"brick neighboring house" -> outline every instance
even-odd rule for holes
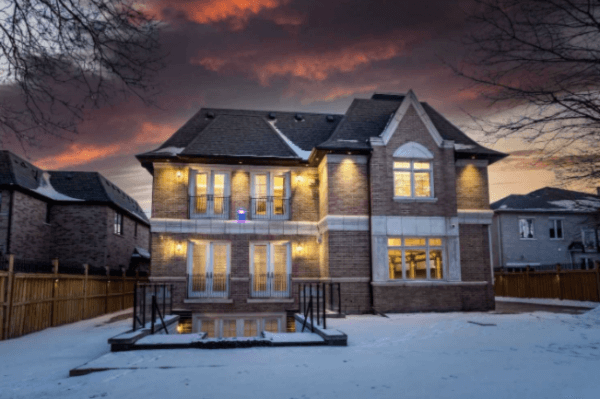
[[[483,310],[495,308],[490,261],[490,228],[493,213],[489,208],[487,165],[506,156],[478,145],[427,104],[419,102],[411,90],[406,94],[375,94],[369,99],[355,99],[344,115],[216,109],[202,109],[156,150],[136,156],[153,177],[152,240],[152,280],[175,284],[175,307],[193,313],[193,331],[206,331],[215,336],[254,335],[261,330],[283,330],[285,325],[285,311],[294,307],[296,281],[329,281],[341,283],[342,311],[349,313],[426,311]],[[246,222],[236,222],[240,211]]]
[[[523,195],[511,195],[493,203],[491,207],[495,212],[493,222],[493,244],[494,268],[522,269],[529,265],[533,270],[537,267],[554,266],[558,263],[584,269],[592,269],[595,261],[600,261],[600,188],[598,195],[548,187]]]
[[[16,259],[47,261],[56,258],[70,264],[89,264],[94,267],[109,267],[118,271],[121,267],[147,269],[149,264],[150,224],[137,202],[97,172],[45,171],[37,167],[8,151],[0,151],[0,251],[5,254],[14,254]]]

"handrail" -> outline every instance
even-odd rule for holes
[[[300,313],[304,314],[305,322],[303,326],[303,331],[309,311],[311,315],[311,323],[313,323],[313,311],[316,305],[316,324],[322,326],[325,330],[327,327],[327,310],[334,312],[335,308],[334,304],[336,297],[334,294],[334,289],[337,288],[337,313],[341,315],[341,284],[333,282],[320,282],[318,283],[299,283],[298,296],[298,304],[300,307]],[[329,292],[329,305],[328,302],[328,290]]]

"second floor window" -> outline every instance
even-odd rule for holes
[[[528,218],[522,218],[520,219],[519,220],[519,230],[520,238],[523,239],[533,239],[534,237],[534,219]]]
[[[255,219],[285,219],[289,217],[289,173],[280,173],[266,172],[253,174],[252,179],[251,205],[252,217]]]
[[[123,216],[120,212],[115,212],[114,221],[114,234],[119,235],[123,235]]]
[[[592,251],[596,250],[596,232],[592,229],[584,229],[586,230],[582,230],[582,240],[585,252],[586,251]]]
[[[425,198],[432,197],[432,162],[417,160],[399,160],[394,162],[393,166],[394,186],[394,196],[400,198]]]
[[[229,214],[229,177],[228,173],[215,171],[192,171],[191,175],[190,194],[190,216],[207,217],[215,217],[228,218]]]
[[[549,235],[550,239],[563,239],[563,221],[560,219],[550,219],[549,222]]]

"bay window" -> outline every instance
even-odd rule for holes
[[[190,199],[189,206],[190,212],[190,217],[214,217],[227,219],[229,216],[229,201],[230,197],[229,176],[228,172],[192,170],[190,174]]]
[[[261,172],[263,173],[256,173],[252,175],[251,200],[251,214],[253,219],[289,219],[289,202],[290,184],[289,173]]]
[[[398,279],[409,280],[444,280],[443,242],[442,238],[403,237],[401,238],[388,238],[389,273],[390,279],[394,280]]]
[[[229,291],[230,248],[230,244],[222,242],[194,241],[188,243],[188,297],[216,297],[227,298]]]

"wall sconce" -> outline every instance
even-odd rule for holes
[[[176,245],[176,251],[178,254],[182,252],[183,250],[183,245],[179,243],[179,244]]]
[[[297,182],[302,183],[304,181],[304,177],[300,175],[298,175],[298,177],[297,175],[295,179],[296,181]]]
[[[181,178],[182,177],[182,173],[179,169],[176,174],[177,178]]]

